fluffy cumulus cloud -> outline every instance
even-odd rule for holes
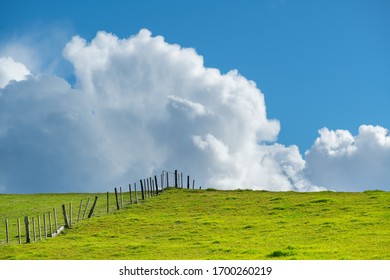
[[[9,83],[13,81],[20,81],[26,79],[27,76],[30,75],[30,72],[25,65],[19,62],[14,61],[12,57],[0,57],[0,89],[4,87]]]
[[[362,125],[359,129],[358,135],[354,136],[348,131],[344,130],[338,130],[334,131],[324,128],[319,131],[320,136],[316,139],[314,144],[309,151],[306,152],[307,176],[311,181],[317,184],[326,186],[332,189],[342,191],[362,191],[368,189],[377,189],[390,190],[390,174],[389,170],[390,162],[390,136],[388,130],[380,126]]]
[[[0,57],[0,192],[44,192],[105,191],[160,172],[164,169],[170,170],[179,169],[195,178],[197,186],[226,189],[245,188],[284,191],[290,190],[305,191],[321,190],[325,187],[341,190],[357,190],[375,187],[388,188],[390,181],[385,168],[390,164],[390,145],[388,131],[382,127],[362,126],[357,137],[347,131],[322,129],[319,137],[303,159],[297,146],[286,146],[276,143],[280,128],[279,121],[267,118],[264,96],[257,86],[234,70],[224,74],[217,69],[205,67],[202,57],[193,49],[167,43],[162,36],[153,36],[145,29],[130,38],[121,39],[109,33],[99,32],[90,43],[76,35],[64,46],[63,55],[73,66],[76,81],[73,86],[57,75],[31,74],[25,65],[9,57]]]
[[[219,70],[205,67],[202,56],[198,55],[195,50],[168,43],[160,36],[153,37],[148,30],[142,30],[136,35],[124,40],[105,32],[99,32],[90,43],[77,35],[64,47],[63,56],[72,63],[77,81],[73,87],[63,78],[53,75],[35,75],[25,79],[29,73],[26,67],[7,58],[1,59],[12,65],[6,72],[9,76],[1,78],[0,107],[0,189],[9,192],[103,191],[159,172],[163,169],[180,169],[194,177],[198,186],[228,189],[245,188],[276,190],[318,190],[303,177],[305,163],[296,146],[286,147],[275,142],[280,129],[279,121],[267,118],[264,96],[253,82],[248,80],[235,71],[221,74]],[[7,83],[12,79],[20,82]]]

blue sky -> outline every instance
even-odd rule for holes
[[[193,48],[203,57],[205,66],[220,69],[222,75],[235,68],[246,79],[254,81],[264,95],[268,119],[277,119],[281,123],[276,142],[286,146],[296,145],[305,160],[305,151],[310,150],[322,128],[321,140],[315,150],[321,151],[321,142],[330,150],[337,146],[340,156],[344,156],[343,145],[356,145],[347,139],[360,134],[387,135],[390,124],[390,46],[390,2],[377,0],[367,1],[290,1],[286,0],[240,1],[118,1],[71,1],[34,1],[2,0],[0,4],[0,56],[9,56],[27,66],[33,75],[44,73],[64,78],[74,86],[76,80],[74,66],[76,62],[62,57],[65,46],[75,34],[89,42],[94,39],[98,30],[115,34],[118,38],[130,38],[146,27],[154,36],[161,35],[167,43],[179,45],[184,48]],[[171,99],[171,101],[193,104],[183,97]],[[313,152],[307,157],[314,163],[320,156]],[[200,147],[211,138],[203,137],[198,143]],[[319,185],[332,188],[316,177]],[[364,125],[385,128],[382,130],[369,127],[360,128]],[[27,47],[33,49],[29,55],[24,54]],[[344,132],[336,133],[339,128]],[[386,176],[385,181],[390,182]]]

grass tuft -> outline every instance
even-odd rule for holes
[[[310,202],[313,203],[328,203],[333,201],[331,199],[323,198],[321,199],[317,199]]]
[[[293,255],[293,253],[289,251],[282,251],[278,250],[271,253],[272,254],[267,255],[267,257],[272,258],[277,258],[291,256]]]

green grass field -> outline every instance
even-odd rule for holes
[[[111,194],[111,213],[106,214],[106,194],[99,194],[98,207],[94,216],[74,224],[72,228],[65,231],[57,237],[28,244],[17,244],[16,232],[13,228],[11,244],[5,244],[5,217],[14,220],[25,215],[37,215],[56,207],[59,221],[63,220],[60,208],[63,203],[73,202],[74,219],[76,218],[80,199],[93,198],[95,194],[10,195],[0,195],[0,259],[135,259],[139,260],[154,259],[243,259],[306,259],[323,260],[358,259],[369,260],[390,259],[390,192],[370,191],[359,193],[338,193],[330,192],[308,193],[248,191],[228,191],[169,189],[161,195],[149,198],[144,203],[128,205],[128,193],[124,195],[125,208],[115,212],[114,198]]]

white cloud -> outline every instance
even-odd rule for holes
[[[13,58],[9,57],[0,57],[0,88],[4,88],[9,82],[14,81],[20,81],[26,79],[27,76],[30,75],[30,72],[25,65],[19,62],[14,61]]]
[[[167,43],[162,36],[153,37],[148,30],[142,30],[136,35],[125,40],[101,31],[90,43],[77,35],[66,46],[62,54],[73,64],[77,81],[75,89],[64,79],[54,75],[32,74],[25,65],[9,57],[0,57],[0,192],[103,191],[167,169],[181,169],[195,178],[198,185],[223,189],[246,188],[284,191],[288,190],[307,191],[323,190],[322,186],[331,189],[357,191],[376,188],[389,190],[390,138],[388,130],[379,126],[362,125],[356,137],[346,130],[334,131],[324,128],[319,131],[320,135],[302,160],[297,146],[286,146],[276,143],[280,128],[279,121],[267,118],[264,96],[254,82],[248,80],[235,70],[222,75],[218,69],[204,67],[203,58],[194,50]]]
[[[197,117],[199,117],[207,115],[208,113],[204,106],[202,104],[194,102],[178,97],[172,96],[168,96],[169,102],[170,100],[170,105],[174,107],[175,109],[180,110],[190,118],[193,119]]]
[[[193,136],[193,140],[196,147],[205,152],[211,154],[213,158],[222,164],[224,164],[228,161],[229,161],[230,156],[229,155],[229,147],[219,140],[212,135],[211,134],[207,134],[204,138],[203,140],[201,136]]]
[[[326,186],[336,190],[361,191],[367,189],[379,189],[390,190],[390,174],[388,168],[390,161],[390,136],[388,130],[380,126],[364,125],[360,126],[358,135],[354,136],[348,131],[344,130],[331,131],[325,127],[319,131],[320,135],[316,140],[310,150],[306,152],[306,170],[307,176],[313,183]]]
[[[193,49],[187,49],[165,42],[162,36],[153,37],[148,30],[141,30],[138,35],[123,40],[105,32],[99,32],[90,43],[77,35],[66,45],[63,54],[74,66],[77,83],[74,89],[63,79],[52,75],[39,75],[4,88],[0,93],[0,180],[9,192],[66,191],[103,191],[167,169],[180,169],[194,177],[198,185],[217,188],[248,188],[274,190],[319,190],[303,177],[304,162],[296,146],[286,147],[276,143],[280,128],[279,121],[267,119],[264,97],[254,82],[249,81],[234,70],[222,75],[218,69],[204,67],[203,58]]]

